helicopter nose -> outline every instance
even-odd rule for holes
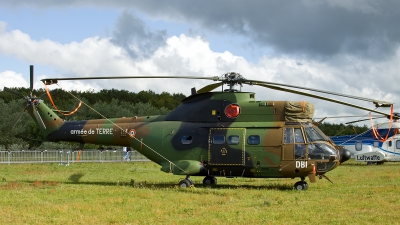
[[[342,163],[350,159],[351,158],[351,154],[350,151],[344,148],[339,150],[340,158],[340,163]]]

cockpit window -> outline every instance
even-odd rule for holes
[[[305,127],[306,137],[309,142],[320,141],[322,141],[327,140],[313,127]]]
[[[302,133],[301,128],[294,128],[287,127],[284,131],[284,143],[295,143],[293,142],[300,143],[304,143],[304,138]]]
[[[338,156],[337,153],[337,151],[332,147],[328,145],[324,144],[321,144],[317,143],[319,144],[311,144],[308,146],[309,156],[310,159],[330,159],[328,158],[332,155],[336,157]]]
[[[295,137],[295,142],[298,143],[304,143],[304,140],[303,135],[301,129],[302,128],[296,128],[294,129]]]

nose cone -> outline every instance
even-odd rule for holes
[[[350,151],[344,148],[339,150],[340,158],[340,163],[342,163],[350,159],[351,158],[351,154]]]

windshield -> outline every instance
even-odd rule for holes
[[[333,155],[337,158],[338,157],[338,153],[337,152],[334,148],[329,145],[321,143],[316,143],[318,144],[311,144],[308,146],[309,158],[312,159],[329,159],[331,155]]]
[[[307,137],[308,142],[321,141],[329,141],[323,137],[314,127],[310,126],[311,127],[305,127],[306,139]]]

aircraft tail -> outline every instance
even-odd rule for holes
[[[47,137],[48,135],[54,131],[59,129],[64,123],[63,119],[62,119],[51,109],[39,99],[35,99],[31,104],[26,104],[26,108],[28,112],[40,128],[43,137]]]
[[[6,91],[23,98],[25,100],[23,104],[25,108],[23,112],[18,116],[16,121],[14,122],[13,127],[14,127],[21,117],[26,110],[31,116],[39,127],[43,136],[46,137],[54,131],[59,129],[64,123],[62,119],[54,113],[52,109],[45,105],[41,99],[32,94],[33,88],[33,67],[31,64],[30,69],[30,96],[25,96],[17,91],[4,87],[4,91]]]

